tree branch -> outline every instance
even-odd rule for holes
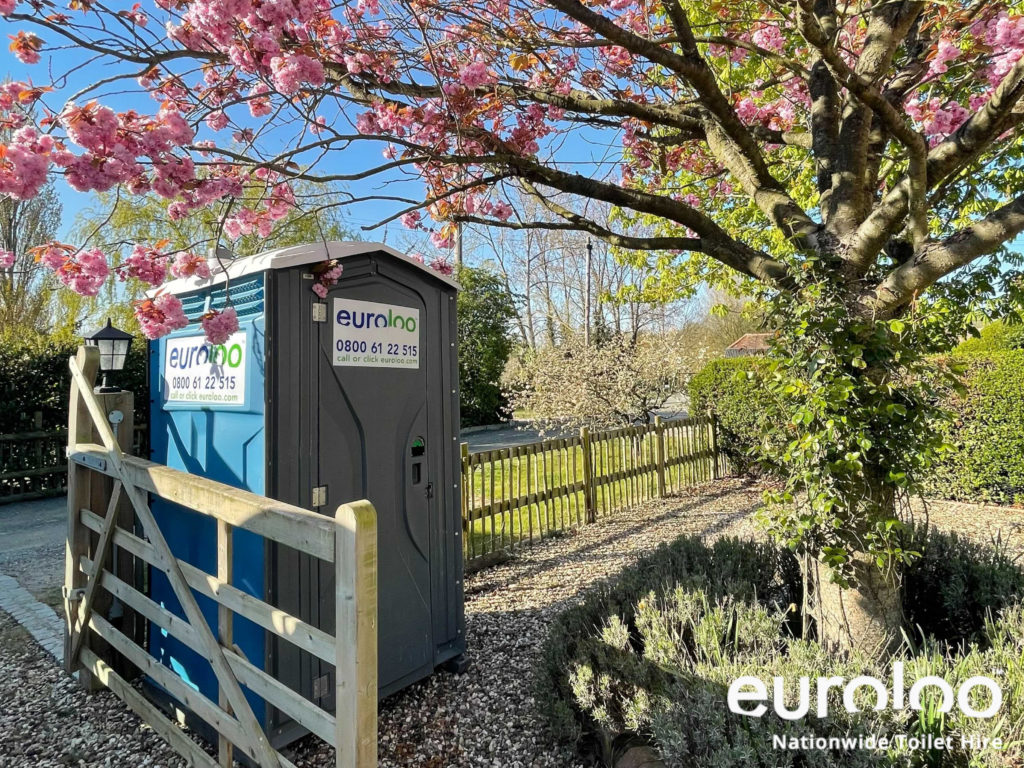
[[[939,242],[924,247],[911,259],[896,267],[873,292],[864,297],[862,303],[877,315],[887,316],[909,302],[921,291],[941,278],[981,257],[992,253],[1024,230],[1024,193],[979,221]]]

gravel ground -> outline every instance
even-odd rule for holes
[[[73,766],[115,768],[177,768],[185,764],[164,741],[145,726],[108,690],[90,696],[52,660],[8,614],[0,612],[0,768],[67,768]]]
[[[584,765],[569,749],[553,744],[544,735],[533,709],[532,677],[537,651],[555,614],[573,602],[594,581],[617,572],[651,549],[684,533],[750,534],[749,514],[759,505],[760,490],[738,481],[726,481],[702,488],[687,496],[652,502],[527,551],[508,563],[466,577],[466,616],[469,671],[463,675],[439,674],[386,700],[381,706],[379,751],[381,768],[414,767],[421,768],[539,768],[543,766],[574,767]],[[296,761],[301,768],[334,764],[332,751],[312,739],[300,746]]]
[[[652,502],[525,551],[509,562],[466,577],[466,613],[470,671],[460,676],[441,673],[382,702],[380,713],[380,763],[383,768],[539,768],[550,766],[573,768],[584,765],[571,751],[546,739],[534,712],[531,691],[536,654],[554,615],[577,600],[593,581],[617,572],[651,549],[684,533],[701,533],[708,536],[753,534],[750,514],[759,505],[760,488],[732,479],[697,489],[685,496]],[[69,679],[8,615],[0,612],[0,768],[87,766],[133,767],[182,765],[182,760],[108,692],[87,695]],[[999,535],[1015,550],[1024,552],[1024,510],[932,501],[927,510],[935,527],[956,529],[984,543]],[[43,599],[61,572],[62,550],[44,547],[12,557],[0,557],[0,570],[16,577]],[[334,765],[333,752],[311,737],[297,744],[290,757],[302,768]]]

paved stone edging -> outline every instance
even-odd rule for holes
[[[0,573],[0,609],[8,613],[52,656],[59,662],[63,661],[64,647],[64,621],[56,612],[47,605],[39,601],[15,579]]]

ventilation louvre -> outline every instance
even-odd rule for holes
[[[230,285],[228,289],[232,303],[240,320],[263,313],[264,303],[264,276],[261,274]],[[189,329],[197,328],[201,317],[206,311],[208,298],[210,307],[220,309],[224,308],[226,292],[222,285],[212,289],[193,294],[182,298],[182,308],[189,321]]]

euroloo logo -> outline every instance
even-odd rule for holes
[[[945,679],[935,676],[925,676],[918,679],[906,690],[903,662],[894,662],[891,672],[891,683],[871,676],[861,676],[848,680],[842,677],[818,677],[813,686],[810,677],[798,677],[795,705],[787,706],[786,701],[794,702],[794,698],[785,696],[791,685],[784,677],[772,677],[770,685],[757,676],[742,676],[733,681],[728,690],[728,707],[733,714],[761,719],[769,710],[768,703],[779,718],[792,722],[812,715],[820,719],[829,717],[830,699],[841,699],[843,708],[850,714],[862,712],[857,700],[876,711],[890,708],[894,711],[921,711],[925,706],[934,707],[943,714],[951,712],[954,706],[967,718],[990,719],[999,714],[1003,701],[1003,690],[990,677],[976,676],[963,681],[956,690]],[[885,751],[892,748],[929,751],[961,749],[972,750],[992,749],[1001,750],[1005,747],[1002,738],[972,734],[914,734],[910,733],[822,735],[811,733],[804,735],[772,734],[772,746],[779,750],[837,750],[845,752],[856,750]],[[925,691],[932,692],[925,703]]]
[[[383,329],[390,328],[403,330],[413,334],[417,328],[416,318],[409,316],[404,316],[396,313],[390,309],[385,313],[342,309],[337,312],[336,322],[338,326],[362,329],[376,328]]]
[[[937,707],[940,712],[949,713],[955,705],[966,717],[988,719],[996,716],[1002,707],[1003,693],[999,685],[989,677],[975,676],[963,681],[956,691],[945,679],[935,676],[927,676],[917,679],[907,692],[905,684],[903,662],[895,662],[892,667],[892,680],[888,685],[880,679],[869,676],[859,676],[848,681],[841,677],[820,677],[816,679],[813,712],[817,718],[826,718],[829,714],[829,692],[835,689],[841,690],[843,708],[850,714],[862,711],[855,702],[856,693],[862,689],[869,691],[869,699],[875,711],[885,709],[921,711],[924,692],[929,689],[936,691],[940,699]],[[796,720],[806,717],[812,711],[811,678],[801,676],[797,681],[798,692],[796,706],[788,709],[785,703],[788,684],[784,677],[772,677],[770,697],[769,686],[761,679],[754,676],[742,676],[733,681],[728,690],[728,708],[735,714],[760,718],[769,710],[765,703],[770,700],[775,714],[785,720]],[[977,709],[971,702],[971,693],[976,690],[988,691],[987,705]]]
[[[196,342],[185,346],[174,346],[168,349],[168,367],[172,369],[186,370],[194,367],[208,364],[225,366],[229,368],[238,368],[242,363],[244,356],[244,350],[238,342],[211,346],[203,337],[196,337]]]

